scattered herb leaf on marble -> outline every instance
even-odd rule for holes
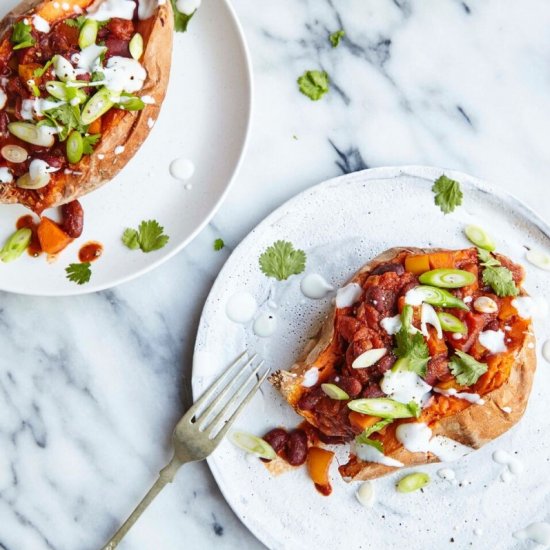
[[[176,32],[186,32],[189,22],[194,15],[196,10],[192,13],[190,15],[180,12],[177,7],[177,0],[171,0],[173,10],[174,14],[174,21],[175,25],[174,27]]]
[[[146,253],[163,248],[169,240],[168,236],[164,234],[164,228],[155,220],[142,221],[137,230],[131,228],[127,228],[122,235],[122,242],[130,249],[135,250],[139,248]]]
[[[470,386],[476,383],[481,376],[486,372],[488,368],[487,364],[479,362],[470,355],[464,352],[457,350],[455,355],[451,358],[450,365],[450,369],[457,381],[462,386]]]
[[[91,265],[88,261],[84,263],[73,263],[68,266],[65,270],[67,274],[66,276],[69,280],[81,285],[90,281],[92,273],[91,269]]]
[[[268,277],[272,277],[280,281],[288,279],[292,275],[300,274],[304,271],[306,263],[306,255],[304,251],[299,249],[294,249],[293,244],[287,241],[277,241],[266,249],[259,259],[260,270]]]
[[[225,245],[223,239],[219,238],[214,241],[213,247],[215,251],[219,251],[223,249]]]
[[[342,29],[339,30],[334,32],[329,35],[329,40],[333,48],[335,48],[339,46],[341,40],[344,36],[346,32]]]
[[[300,92],[309,97],[312,101],[316,101],[322,98],[329,90],[329,79],[328,74],[324,71],[312,70],[310,71],[306,71],[303,75],[298,78],[297,83],[298,83]]]
[[[455,210],[456,207],[462,205],[463,194],[460,188],[459,182],[451,179],[444,175],[443,175],[435,181],[432,190],[435,194],[435,204],[440,207],[443,213],[447,214]]]

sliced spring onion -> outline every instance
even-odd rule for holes
[[[439,319],[441,326],[444,331],[455,333],[459,333],[463,334],[467,333],[467,328],[465,324],[459,319],[455,316],[449,313],[445,312],[439,312],[437,315]]]
[[[138,61],[142,57],[144,49],[144,44],[142,35],[140,33],[136,33],[130,41],[129,46],[129,50],[132,58]]]
[[[74,68],[70,62],[61,55],[56,55],[54,58],[53,65],[56,76],[63,82],[73,81],[76,80],[76,72]]]
[[[421,307],[421,331],[423,335],[427,338],[430,336],[427,325],[432,325],[436,330],[437,336],[440,340],[443,337],[441,324],[437,314],[433,306],[427,303],[423,303]]]
[[[86,125],[90,124],[99,118],[113,107],[115,103],[112,93],[106,88],[102,88],[93,96],[92,96],[83,109],[81,117],[82,123]]]
[[[99,25],[97,21],[91,19],[87,19],[81,29],[78,42],[81,50],[96,43],[97,36],[99,28]]]
[[[472,273],[467,271],[456,269],[441,268],[429,271],[420,275],[419,280],[421,283],[443,288],[459,288],[473,284],[476,280],[476,276]]]
[[[261,438],[245,432],[233,432],[231,438],[233,443],[240,448],[261,458],[269,460],[275,459],[277,455],[271,445]]]
[[[0,153],[4,159],[9,162],[18,164],[26,161],[28,157],[28,152],[22,147],[14,144],[10,144],[2,147]]]
[[[32,236],[32,231],[27,228],[22,228],[13,233],[0,251],[0,259],[6,263],[13,261],[20,257],[28,247]]]
[[[353,400],[346,405],[352,410],[364,414],[381,417],[382,418],[409,418],[415,416],[415,412],[411,410],[408,405],[399,402],[388,398],[365,398],[361,399]]]
[[[322,389],[325,394],[332,399],[337,400],[345,400],[349,399],[349,395],[346,392],[336,385],[331,383],[324,383],[320,385]]]
[[[430,482],[430,478],[428,474],[424,473],[417,472],[412,474],[407,475],[398,482],[396,486],[397,491],[401,493],[407,493],[415,491],[424,487]]]
[[[54,137],[51,132],[45,131],[42,129],[45,127],[38,127],[31,123],[27,122],[13,122],[8,125],[9,132],[23,141],[42,147],[52,147],[54,143]]]
[[[427,285],[422,285],[412,289],[417,293],[422,294],[422,301],[432,305],[442,307],[457,308],[467,310],[469,310],[468,306],[461,300],[446,290]]]
[[[48,81],[46,84],[46,89],[50,95],[57,99],[64,100],[68,99],[67,98],[66,86],[63,82],[57,81]]]
[[[127,94],[122,94],[120,98],[119,105],[122,108],[129,111],[137,111],[145,109],[145,104],[141,98]]]
[[[51,177],[49,173],[44,173],[36,178],[32,179],[29,172],[17,179],[16,183],[17,187],[34,190],[44,188],[50,181]]]
[[[354,360],[352,364],[352,368],[357,369],[366,368],[371,366],[378,362],[381,358],[385,356],[387,352],[387,348],[376,348],[368,350],[360,355]]]
[[[491,298],[487,296],[480,296],[474,301],[473,306],[476,311],[483,313],[494,313],[498,312],[498,304]]]
[[[529,250],[525,256],[527,260],[532,264],[541,269],[550,271],[550,255],[541,251],[533,250]]]
[[[66,143],[66,150],[67,156],[69,163],[73,164],[77,164],[82,158],[84,151],[84,146],[83,139],[81,135],[78,131],[74,130],[69,136]]]
[[[496,244],[492,237],[487,233],[481,227],[474,225],[468,225],[464,230],[464,232],[469,241],[478,247],[493,252],[496,248]]]

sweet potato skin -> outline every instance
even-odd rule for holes
[[[522,417],[528,402],[536,366],[535,339],[531,323],[529,323],[523,345],[515,354],[509,377],[501,386],[483,396],[485,405],[470,405],[430,425],[434,435],[443,435],[476,449],[501,435],[515,425]],[[287,371],[280,370],[271,375],[270,381],[295,410],[314,425],[314,417],[306,411],[299,411],[296,406],[303,392],[302,382],[306,371],[313,367],[322,368],[319,362],[333,342],[335,309],[333,309],[317,336],[310,342],[301,358]],[[396,468],[375,463],[355,461],[353,457],[349,463],[338,468],[346,481],[370,480],[394,472]],[[404,252],[418,256],[449,252],[443,249],[423,249],[411,247],[397,247],[385,251],[362,267],[348,282],[360,282],[379,265],[391,261]],[[387,449],[387,455],[403,463],[406,467],[438,462],[437,457],[431,453],[412,453],[397,444],[394,449]],[[500,408],[508,406],[513,410],[507,414]],[[522,296],[527,294],[522,290]]]

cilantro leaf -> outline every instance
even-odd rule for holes
[[[357,436],[356,439],[356,443],[364,445],[368,445],[373,447],[383,454],[384,452],[384,447],[382,442],[378,440],[371,439],[367,437],[364,437],[362,433],[361,435]]]
[[[87,19],[85,15],[80,15],[76,17],[64,20],[64,24],[70,27],[77,28],[80,30],[83,26]]]
[[[501,267],[488,267],[484,269],[482,277],[484,284],[490,286],[498,297],[513,296],[517,296],[519,291],[516,285],[511,271],[505,267],[499,266]]]
[[[484,268],[482,275],[482,279],[484,284],[491,287],[497,296],[501,297],[512,296],[517,296],[519,292],[514,280],[512,272],[507,268],[501,265],[500,261],[489,252],[478,248],[478,258],[481,264]]]
[[[38,68],[33,71],[33,76],[37,78],[41,78],[53,63],[54,59],[55,58],[51,58],[43,67]]]
[[[67,274],[66,277],[71,281],[75,282],[80,285],[89,282],[92,274],[89,261],[84,263],[73,263],[68,266],[65,270]]]
[[[341,29],[334,32],[329,35],[329,40],[333,48],[335,48],[339,46],[341,40],[344,36],[346,32],[342,29]]]
[[[129,228],[127,228],[124,232],[122,236],[122,242],[129,248],[133,250],[140,248],[139,241],[139,235],[137,230]]]
[[[175,30],[177,32],[186,32],[189,22],[195,14],[196,9],[192,14],[188,15],[181,12],[177,10],[177,4],[176,0],[171,0],[172,5],[174,14]]]
[[[84,134],[86,130],[86,126],[81,122],[81,113],[78,106],[73,106],[69,104],[65,104],[55,108],[48,110],[44,113],[45,117],[51,121],[58,128],[58,138],[61,142],[65,141],[73,129],[78,131],[79,133]]]
[[[276,241],[274,244],[267,248],[259,258],[259,263],[261,271],[268,277],[273,277],[280,281],[288,279],[291,275],[298,274],[304,271],[306,262],[306,253],[302,250],[295,250],[293,244],[287,241]]]
[[[387,418],[388,419],[383,419],[377,422],[371,426],[365,429],[356,439],[359,443],[359,438],[367,438],[373,433],[381,431],[385,427],[389,424],[393,422],[393,419]]]
[[[19,21],[13,25],[13,30],[11,38],[11,42],[14,46],[13,45],[13,50],[18,50],[29,47],[33,46],[36,42],[34,38],[31,33],[32,27],[23,21]]]
[[[462,204],[463,194],[460,188],[459,182],[451,179],[444,175],[443,175],[435,181],[432,190],[435,194],[435,204],[438,205],[444,214],[450,213],[458,206]]]
[[[83,136],[83,154],[90,155],[93,153],[94,147],[97,143],[101,137],[101,134],[92,134],[94,135]]]
[[[487,364],[478,362],[470,355],[464,352],[457,350],[455,355],[451,358],[450,365],[450,369],[457,381],[462,386],[470,386],[476,383],[481,376],[486,372],[488,368]]]
[[[215,251],[219,251],[223,249],[225,245],[223,239],[219,238],[214,241],[213,247]]]
[[[312,71],[307,71],[301,76],[297,80],[300,92],[302,93],[314,101],[321,99],[329,90],[329,79],[328,75],[325,71],[311,70]]]
[[[412,306],[406,304],[401,314],[401,321],[402,325],[399,331],[395,335],[396,348],[394,349],[394,353],[398,358],[406,360],[404,364],[407,370],[414,372],[418,375],[424,377],[426,374],[426,366],[430,358],[429,350],[422,334],[415,330],[410,330],[413,328],[412,324],[413,310]]]
[[[137,230],[129,228],[125,230],[122,236],[122,242],[129,248],[133,250],[139,248],[146,253],[154,251],[162,248],[167,244],[169,237],[164,234],[164,228],[155,220],[150,220],[141,222]]]

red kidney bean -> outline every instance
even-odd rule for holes
[[[298,408],[304,410],[309,411],[314,409],[317,404],[324,394],[318,389],[314,389],[301,396],[301,397],[297,404]]]
[[[63,223],[62,221],[62,229],[72,238],[78,238],[82,234],[84,219],[84,212],[78,200],[75,200],[61,206]]]
[[[375,383],[369,383],[363,390],[360,397],[367,398],[374,398],[385,397],[386,395],[380,388],[379,384]]]
[[[302,429],[297,429],[290,433],[286,446],[286,457],[288,463],[294,466],[298,466],[304,464],[306,460],[308,451],[308,447],[307,443],[308,441],[306,433]]]
[[[442,355],[443,356],[437,356],[430,359],[427,366],[427,370],[425,378],[425,382],[433,386],[439,381],[445,379],[449,372],[448,360],[446,356]]]
[[[339,382],[338,380],[337,385],[343,390],[352,398],[356,397],[360,394],[362,389],[362,385],[360,381],[356,378],[349,376],[341,376]]]
[[[371,273],[373,275],[380,275],[387,272],[394,272],[398,275],[402,275],[405,271],[403,265],[398,263],[386,263],[380,265],[374,269]]]
[[[284,450],[289,439],[289,434],[284,429],[280,428],[275,428],[268,432],[263,438],[263,439],[269,443],[276,453]]]

